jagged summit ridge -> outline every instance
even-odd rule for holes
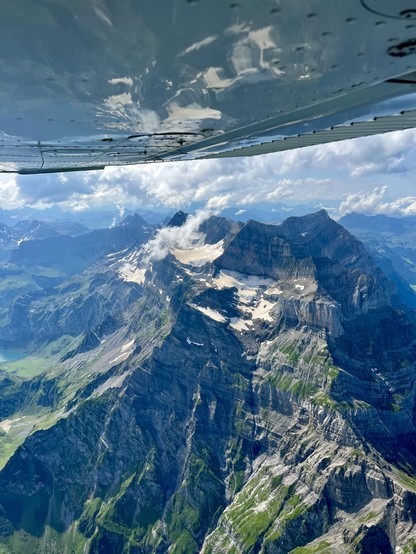
[[[378,304],[397,305],[397,297],[395,288],[391,281],[387,280],[368,254],[362,244],[340,225],[331,219],[323,209],[314,214],[297,218],[290,218],[281,225],[268,225],[250,221],[238,232],[223,253],[216,261],[218,267],[250,274],[263,275],[276,279],[291,277],[315,279],[322,290],[327,292],[331,297],[342,305],[346,317],[351,312],[375,308]]]

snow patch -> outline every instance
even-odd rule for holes
[[[248,315],[250,319],[261,319],[271,322],[274,320],[269,313],[276,304],[265,299],[262,293],[257,300],[261,288],[266,295],[280,294],[284,291],[276,288],[276,283],[272,278],[258,276],[244,275],[237,272],[221,270],[219,276],[213,280],[213,286],[219,289],[229,288],[233,287],[237,289],[238,301],[239,299],[238,307],[243,313]],[[249,319],[232,318],[230,324],[231,327],[239,331],[248,330],[248,325],[254,325]]]
[[[130,355],[132,353],[134,344],[134,340],[131,340],[123,345],[120,350],[120,353],[117,357],[110,361],[110,364],[119,363],[126,360]]]
[[[230,319],[230,326],[234,329],[241,332],[247,330],[249,330],[249,327],[253,325],[253,322],[249,320],[242,319],[240,318],[234,317]]]
[[[226,323],[226,318],[221,314],[219,312],[208,307],[202,307],[195,304],[189,304],[191,307],[199,311],[208,317],[218,322]]]
[[[188,336],[186,339],[186,341],[188,345],[193,345],[191,344],[202,347],[203,346],[205,345],[202,343],[200,343],[193,341],[190,340]]]
[[[245,290],[248,296],[252,296],[253,293],[256,294],[258,287],[269,287],[276,282],[271,279],[266,277],[247,275],[228,270],[221,270],[219,276],[213,280],[213,285],[220,289],[235,287],[244,294]],[[254,289],[249,293],[250,289]]]
[[[266,300],[262,299],[255,308],[251,309],[252,317],[254,319],[260,319],[271,322],[274,320],[269,313],[275,305],[275,303],[270,302]]]
[[[283,293],[283,290],[282,290],[277,287],[272,287],[268,289],[264,292],[264,294],[269,295],[279,295]]]
[[[180,262],[187,265],[197,266],[201,266],[208,262],[211,262],[223,254],[223,240],[222,240],[215,244],[207,244],[186,249],[174,248],[170,248],[170,253]]]
[[[126,252],[128,249],[128,247],[119,251],[113,252],[106,255],[105,257],[109,258],[110,260],[114,258],[118,257],[122,254]],[[130,255],[131,257],[131,254]]]
[[[119,268],[118,272],[120,277],[125,281],[131,282],[135,282],[139,284],[143,284],[145,280],[145,275],[146,269],[140,269],[134,266],[133,264],[126,262]]]
[[[101,396],[105,392],[110,389],[115,388],[121,388],[122,384],[129,373],[129,370],[120,375],[111,377],[103,383],[94,391],[93,396]]]
[[[107,443],[103,437],[100,437],[101,442],[102,442],[107,449],[110,450],[110,448]]]
[[[133,340],[127,342],[122,346],[121,351],[122,352],[126,352],[127,350],[131,351],[133,346],[134,346],[134,339],[131,339]]]

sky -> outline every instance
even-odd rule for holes
[[[335,217],[353,211],[371,214],[381,213],[396,216],[416,215],[416,129],[408,130],[261,156],[231,159],[164,163],[108,168],[102,171],[22,176],[9,174],[0,176],[0,208],[9,209],[27,206],[42,208],[57,204],[63,209],[78,212],[93,209],[118,208],[121,213],[127,208],[148,208],[156,210],[181,210],[190,211],[204,208],[216,211],[228,207],[244,210],[253,207],[272,208],[276,203],[293,204],[310,204],[317,207],[326,207]]]

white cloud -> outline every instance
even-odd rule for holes
[[[341,214],[349,213],[354,211],[369,214],[380,214],[402,216],[416,215],[416,196],[412,196],[400,197],[394,200],[389,201],[385,198],[388,192],[388,186],[375,187],[370,193],[366,193],[362,192],[357,194],[348,195],[346,199],[341,204],[339,210]]]
[[[226,193],[228,194],[214,196],[209,199],[207,203],[207,207],[208,209],[217,210],[222,210],[228,207],[229,206],[233,196],[231,193]]]
[[[183,225],[179,227],[164,227],[158,230],[156,234],[144,247],[144,262],[147,264],[153,261],[161,260],[166,257],[170,249],[174,248],[185,249],[202,245],[205,238],[203,234],[199,232],[199,226],[213,214],[210,210],[205,209],[199,211],[194,215],[189,215]]]
[[[365,175],[384,174],[389,174],[409,171],[416,167],[415,159],[416,149],[416,129],[402,131],[327,144],[291,151],[282,155],[282,170],[286,173],[298,168],[313,170],[327,170],[338,171],[343,170],[349,173],[351,177],[360,177]]]
[[[16,181],[16,176],[12,174],[0,174],[0,207],[4,209],[11,209],[15,208],[20,207],[24,204],[24,199],[22,198],[20,189]]]
[[[287,199],[291,199],[296,196],[299,198],[300,194],[304,201],[321,197],[325,194],[325,187],[328,187],[332,182],[330,178],[322,179],[311,178],[309,177],[305,179],[294,179],[288,178],[280,179],[276,184],[276,188],[267,193],[265,197],[267,200],[272,202]]]
[[[361,192],[357,194],[349,194],[346,198],[340,205],[339,211],[344,214],[352,211],[369,213],[376,212],[379,208],[385,196],[387,190],[387,186],[374,188],[370,194]]]

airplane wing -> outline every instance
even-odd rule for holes
[[[194,0],[23,0],[2,3],[0,43],[0,172],[36,173],[98,169],[106,166],[261,154],[413,127],[416,123],[416,6],[409,0]]]

